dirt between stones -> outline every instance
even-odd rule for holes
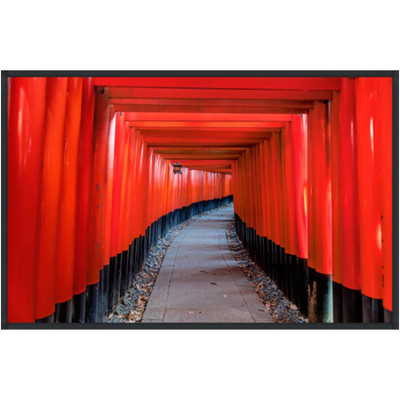
[[[265,273],[258,265],[253,262],[238,236],[235,229],[233,218],[228,225],[226,233],[229,247],[234,257],[245,275],[252,285],[266,307],[267,312],[269,312],[276,323],[307,323],[308,319],[301,313],[296,305],[289,300],[277,286]]]

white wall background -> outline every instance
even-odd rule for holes
[[[397,2],[388,0],[356,2],[337,0],[333,2],[309,1],[188,1],[70,1],[63,3],[38,1],[5,1],[0,7],[0,69],[113,69],[280,69],[400,69]],[[298,398],[317,399],[360,398],[364,400],[390,397],[397,392],[400,351],[399,331],[155,331],[0,331],[0,389],[5,399],[38,398],[129,398],[170,399],[225,399]]]

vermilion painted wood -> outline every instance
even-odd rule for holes
[[[167,176],[166,183],[167,181],[166,188],[166,214],[170,211],[172,210],[172,203],[173,199],[172,198],[173,194],[172,189],[173,189],[172,184],[171,173],[172,175],[172,169],[170,161],[166,161],[166,178]]]
[[[262,199],[261,186],[262,182],[261,173],[261,169],[260,150],[261,144],[258,144],[255,149],[255,156],[256,160],[255,171],[257,199],[257,211],[256,213],[257,217],[256,221],[257,225],[257,234],[262,237],[263,228],[262,223],[263,219],[262,206]]]
[[[89,226],[89,256],[87,276],[87,284],[91,285],[99,282],[99,271],[104,267],[104,247],[105,233],[104,229],[105,217],[106,177],[107,161],[110,111],[107,102],[107,88],[103,93],[101,88],[97,88],[95,96],[94,132],[93,149],[93,166],[91,182],[91,197],[90,202],[91,216]]]
[[[166,88],[113,87],[110,87],[110,93],[111,101],[118,99],[154,99],[160,101],[174,99],[202,99],[223,100],[228,101],[234,99],[239,101],[258,100],[298,100],[302,101],[319,100],[328,100],[332,99],[332,94],[331,90],[279,90],[257,89],[251,90],[242,89],[238,90],[232,89],[220,89]],[[331,89],[335,91],[340,89]]]
[[[235,125],[235,123],[242,123],[238,126],[247,126],[246,123],[251,127],[254,122],[264,123],[259,126],[267,126],[265,123],[276,123],[290,121],[290,115],[266,113],[254,114],[229,113],[225,112],[218,113],[196,112],[189,113],[177,112],[129,112],[128,107],[126,110],[126,121],[132,121],[136,127],[138,122],[163,122],[161,123],[174,122],[182,123],[189,122],[198,122],[200,127],[203,122],[218,123],[223,127],[228,126]],[[276,125],[272,125],[273,128]]]
[[[339,92],[334,92],[331,104],[331,127],[332,131],[331,146],[331,164],[332,186],[332,237],[333,241],[332,246],[332,277],[333,281],[339,284],[342,284],[342,246],[341,225],[340,194],[341,179],[340,170],[341,164],[345,161],[340,158],[340,131],[339,118],[340,96]]]
[[[380,200],[379,147],[379,133],[377,96],[378,78],[357,78],[355,83],[356,93],[356,112],[358,156],[358,176],[360,223],[360,238],[361,284],[363,294],[375,299],[382,299],[383,290],[382,285],[382,234]]]
[[[138,154],[137,159],[137,181],[135,197],[135,213],[137,221],[137,226],[136,237],[138,237],[144,233],[143,225],[144,211],[143,209],[145,204],[143,200],[144,196],[144,167],[146,148],[142,138],[139,138]]]
[[[128,174],[127,183],[126,204],[127,204],[124,227],[124,241],[125,239],[124,247],[129,249],[129,246],[132,242],[134,238],[133,233],[133,224],[135,216],[132,211],[133,209],[133,191],[134,169],[134,160],[136,140],[136,136],[133,131],[125,122],[124,127],[128,136],[129,145],[128,156]]]
[[[341,78],[315,78],[293,77],[288,78],[284,77],[130,77],[122,78],[95,77],[95,85],[101,86],[144,87],[148,88],[152,87],[159,88],[165,87],[170,88],[209,88],[218,89],[222,88],[235,89],[248,89],[291,90],[340,90]]]
[[[308,116],[304,115],[292,117],[291,129],[293,145],[293,151],[292,156],[293,160],[292,169],[292,180],[289,185],[293,185],[294,217],[294,225],[295,231],[294,238],[296,242],[296,255],[301,258],[306,259],[308,255],[307,252],[308,248],[307,225],[307,122]]]
[[[74,294],[79,294],[84,292],[86,288],[88,256],[88,227],[90,215],[89,203],[90,197],[90,186],[93,156],[92,151],[94,108],[94,91],[93,78],[84,78],[82,90],[82,105],[80,131],[77,183],[78,187],[77,198],[75,254],[74,281]]]
[[[193,98],[182,99],[174,98],[149,98],[151,99],[143,98],[134,98],[127,97],[123,98],[110,98],[110,104],[119,105],[142,105],[155,106],[159,105],[164,106],[207,106],[230,107],[274,107],[299,108],[307,110],[313,106],[313,102],[305,100],[283,100],[269,99],[265,100],[255,99],[229,99],[219,98],[215,99]]]
[[[43,145],[46,101],[46,78],[9,78],[8,83],[8,163],[7,167],[8,175],[8,232],[8,288],[7,310],[9,323],[27,322],[34,322],[35,316],[36,295],[35,290],[37,275],[37,261],[36,257],[38,241],[39,205],[41,177],[40,170],[43,157]]]
[[[316,102],[313,108],[310,150],[313,154],[312,156],[314,173],[313,180],[313,196],[314,200],[313,209],[309,210],[313,220],[314,228],[313,236],[311,239],[314,243],[315,268],[317,272],[329,275],[332,274],[332,228],[331,189],[330,150],[330,126],[328,105],[320,102]]]
[[[113,173],[112,199],[111,216],[111,229],[110,236],[111,234],[110,247],[110,257],[115,257],[118,253],[118,241],[119,219],[121,200],[121,191],[122,169],[122,160],[123,144],[124,132],[122,132],[123,123],[123,119],[117,112],[113,117],[115,128],[114,158]]]
[[[288,161],[290,149],[290,142],[289,137],[290,133],[288,124],[287,123],[281,135],[281,153],[282,161],[281,165],[282,175],[282,218],[282,231],[283,239],[282,246],[284,247],[287,254],[291,254],[291,246],[289,226],[291,202],[288,184],[289,179],[290,181]]]
[[[147,171],[148,175],[148,187],[147,191],[148,195],[148,199],[152,199],[155,198],[155,163],[156,163],[153,151],[148,147],[148,153],[149,159],[148,157],[149,162]],[[151,225],[153,221],[154,205],[155,204],[150,201],[146,203],[147,216],[146,221],[146,227]]]
[[[274,137],[274,155],[275,159],[274,166],[274,176],[276,176],[276,182],[274,190],[276,191],[276,211],[277,209],[276,218],[276,222],[275,226],[276,230],[276,243],[282,247],[284,247],[284,241],[282,221],[283,221],[283,210],[284,202],[282,191],[282,167],[281,169],[282,161],[282,139],[280,134],[276,134]]]
[[[269,220],[268,209],[269,211],[268,180],[268,167],[266,157],[266,153],[267,141],[262,141],[260,144],[260,161],[261,183],[260,190],[261,188],[262,216],[262,229],[263,237],[270,239]]]
[[[121,180],[120,195],[119,199],[120,203],[119,212],[118,219],[119,217],[119,228],[117,232],[118,241],[117,244],[117,254],[127,250],[126,239],[124,229],[126,222],[126,218],[128,199],[128,189],[127,185],[128,171],[128,162],[129,140],[129,129],[126,129],[125,125],[123,122],[120,124],[120,128],[119,132],[122,136],[122,142],[121,165]]]
[[[116,114],[113,106],[109,106],[109,114],[110,116],[107,137],[107,145],[105,159],[104,182],[104,206],[103,210],[104,215],[103,219],[104,239],[104,244],[103,261],[100,270],[106,265],[109,265],[110,261],[111,253],[112,229],[113,194],[115,173],[114,169],[115,161],[115,147],[116,137],[120,135],[117,131],[117,122],[120,118],[119,114]]]
[[[315,194],[315,190],[314,190],[317,171],[315,168],[316,163],[315,161],[316,153],[313,146],[314,124],[314,109],[310,113],[308,121],[307,150],[307,172],[308,176],[307,189],[307,215],[308,237],[308,267],[316,270],[315,263],[315,243],[314,239],[315,235],[315,222],[314,213],[316,205]]]
[[[380,155],[381,163],[380,174],[381,190],[380,188],[381,200],[382,230],[382,254],[383,276],[383,305],[388,311],[393,311],[393,295],[392,291],[393,285],[392,279],[393,267],[393,220],[392,207],[393,189],[392,185],[393,173],[392,169],[393,161],[393,149],[392,136],[393,132],[392,125],[392,78],[379,78],[378,85],[378,102],[379,116],[380,148]]]
[[[148,211],[147,207],[150,200],[148,194],[148,190],[146,190],[149,186],[149,175],[148,177],[149,159],[148,148],[146,144],[143,143],[142,147],[143,149],[143,160],[141,164],[142,171],[140,174],[141,179],[139,187],[140,193],[140,208],[139,215],[141,215],[140,221],[141,233],[144,236],[146,232],[147,222],[147,215]]]
[[[214,131],[221,130],[225,131],[230,130],[235,131],[241,131],[241,132],[255,129],[262,132],[266,132],[268,128],[276,128],[271,130],[276,132],[280,128],[284,127],[284,122],[268,121],[233,121],[229,122],[208,120],[209,121],[162,121],[159,120],[155,121],[138,121],[132,122],[132,126],[140,130],[187,130],[205,130]]]
[[[202,106],[198,105],[194,106],[190,105],[143,105],[121,104],[115,104],[116,111],[126,112],[132,114],[172,113],[187,114],[198,113],[200,114],[205,113],[206,115],[211,114],[217,115],[225,113],[233,114],[237,113],[244,116],[248,115],[255,116],[258,120],[262,114],[268,115],[269,114],[274,115],[275,119],[277,114],[281,114],[284,119],[285,114],[298,113],[308,113],[308,108],[300,107],[277,106],[263,107],[230,106]],[[144,115],[137,119],[145,117]]]
[[[134,239],[139,237],[140,233],[139,225],[137,220],[139,215],[138,202],[139,177],[139,160],[141,148],[141,139],[139,133],[129,127],[128,129],[133,132],[131,134],[135,136],[135,146],[133,174],[132,191],[132,213],[134,217],[134,220],[132,220],[132,238]]]
[[[55,303],[61,303],[70,300],[73,295],[73,280],[75,256],[76,224],[76,210],[78,167],[79,139],[80,134],[82,91],[82,78],[68,78],[66,112],[64,134],[64,151],[62,157],[63,167],[61,181],[60,206],[59,223],[56,264],[55,289]]]
[[[208,147],[201,146],[193,147],[195,146],[189,147],[180,146],[178,147],[168,147],[152,146],[153,152],[160,154],[166,154],[171,153],[173,154],[178,152],[181,154],[198,154],[198,153],[202,154],[206,153],[211,154],[209,153],[224,154],[241,154],[241,152],[245,150],[245,147],[212,147],[208,146]]]
[[[275,240],[274,217],[274,207],[273,186],[273,182],[272,159],[272,145],[271,140],[266,140],[265,143],[266,147],[265,151],[266,167],[267,172],[266,177],[266,183],[268,192],[267,195],[267,226],[268,238],[273,241]]]
[[[355,290],[361,290],[361,269],[362,267],[360,257],[360,231],[359,208],[360,201],[358,191],[358,167],[357,163],[358,145],[358,129],[356,116],[355,80],[349,79],[343,79],[342,89],[340,95],[339,124],[339,153],[338,157],[339,167],[339,186],[336,191],[339,198],[339,241],[341,248],[340,252],[341,282],[345,287]],[[336,271],[334,278],[338,283],[340,276],[338,271]]]
[[[294,162],[295,154],[301,150],[296,148],[296,144],[294,140],[295,130],[293,126],[293,115],[292,120],[288,125],[285,131],[285,141],[287,144],[285,160],[286,162],[286,192],[288,209],[287,218],[287,224],[288,244],[287,253],[293,255],[298,255],[298,249],[296,237],[297,237],[296,222],[296,198],[295,187],[297,179],[296,179],[294,167]]]
[[[55,309],[55,281],[59,231],[60,201],[63,166],[65,119],[66,111],[68,78],[47,78],[47,85],[44,148],[42,171],[41,203],[40,208],[40,230],[38,236],[38,244],[36,300],[36,319],[44,318],[54,313]]]
[[[141,134],[145,137],[146,141],[152,138],[162,141],[162,139],[170,137],[171,140],[165,144],[161,144],[158,146],[166,146],[173,147],[176,141],[180,141],[188,137],[192,140],[187,146],[194,146],[199,142],[206,146],[209,139],[215,137],[219,139],[219,146],[224,146],[226,141],[232,138],[236,140],[249,138],[252,139],[262,140],[270,137],[272,132],[279,132],[284,125],[281,123],[270,123],[275,126],[271,127],[263,127],[259,128],[255,127],[248,127],[236,129],[233,127],[210,128],[204,127],[197,127],[195,126],[188,129],[179,129],[179,127],[174,127],[172,130],[167,128],[149,129],[141,129]],[[131,121],[129,125],[133,126]],[[214,143],[210,146],[216,146]],[[231,147],[232,145],[226,145]]]
[[[264,142],[260,142],[258,149],[259,164],[260,184],[259,188],[260,194],[259,192],[260,200],[260,234],[263,238],[267,236],[266,229],[266,200],[265,189],[266,176],[264,154]]]

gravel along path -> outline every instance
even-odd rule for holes
[[[307,323],[308,319],[299,311],[296,305],[291,302],[287,298],[271,279],[265,273],[258,265],[253,262],[238,236],[235,229],[234,222],[234,218],[227,226],[227,238],[229,247],[234,257],[266,307],[266,309],[271,315],[275,323]]]

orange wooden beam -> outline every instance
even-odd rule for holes
[[[129,121],[152,122],[209,122],[221,122],[227,124],[221,126],[228,126],[232,122],[246,122],[250,123],[259,122],[286,122],[291,120],[291,115],[279,114],[247,114],[243,115],[240,113],[209,113],[201,112],[191,113],[171,112],[167,113],[153,112],[127,112],[125,115],[125,120]]]
[[[235,155],[233,154],[217,154],[213,155],[201,154],[189,154],[176,153],[172,154],[162,154],[162,157],[168,160],[175,160],[179,159],[180,162],[183,156],[185,160],[223,160],[227,161],[227,160],[231,161],[236,159],[239,158],[240,154]]]
[[[169,106],[209,106],[232,107],[276,107],[309,109],[313,106],[313,102],[309,100],[299,100],[263,99],[245,99],[203,98],[130,98],[132,97],[120,98],[109,98],[109,104],[120,105],[124,104],[135,105],[143,105],[154,106],[158,105]]]
[[[238,130],[242,131],[251,128],[273,128],[284,128],[284,122],[273,122],[265,121],[267,122],[239,121],[233,121],[229,122],[225,121],[134,121],[130,125],[140,130],[145,129],[155,130],[156,129],[172,129],[197,130],[195,129],[202,130],[206,129],[213,130],[221,129],[224,130]]]
[[[332,99],[332,90],[265,90],[259,89],[255,90],[215,89],[161,88],[143,88],[121,87],[110,87],[110,97],[114,99],[119,98],[157,99],[216,99],[261,100],[266,100],[270,99],[277,100],[328,100]]]
[[[116,112],[141,113],[194,113],[217,114],[225,113],[234,114],[236,113],[241,114],[250,114],[254,115],[265,114],[295,114],[308,113],[308,109],[303,107],[277,106],[260,107],[238,106],[233,106],[183,105],[147,105],[125,104],[116,104],[114,108]]]
[[[341,78],[329,77],[267,77],[114,77],[98,77],[93,79],[96,86],[118,86],[127,87],[184,88],[229,89],[256,89],[285,90],[340,90],[341,86]]]

